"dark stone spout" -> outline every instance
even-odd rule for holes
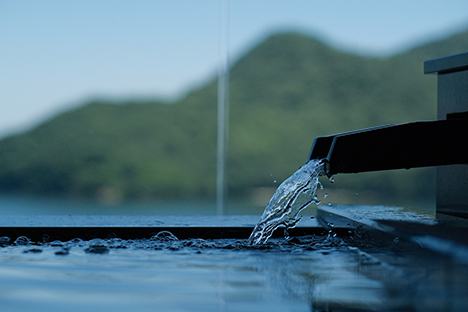
[[[329,176],[341,173],[354,173],[385,170],[459,164],[468,164],[468,112],[460,114],[448,114],[446,120],[430,121],[419,121],[402,124],[381,126],[316,138],[311,149],[308,159],[326,159],[325,173]]]

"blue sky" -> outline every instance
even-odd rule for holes
[[[72,1],[52,0],[30,1],[0,0],[0,137],[29,128],[58,113],[96,97],[124,98],[145,97],[175,98],[215,77],[220,57],[220,0],[124,0],[88,0]],[[291,0],[229,0],[229,58],[234,61],[265,37],[278,31],[297,30],[313,35],[336,47],[358,53],[379,56],[391,55],[415,45],[468,28],[468,0],[414,0],[410,1],[344,0],[337,1]]]

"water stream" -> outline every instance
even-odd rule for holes
[[[322,187],[318,179],[319,176],[324,174],[324,164],[323,160],[310,160],[280,185],[270,200],[261,218],[255,227],[249,239],[250,245],[256,245],[265,243],[279,226],[284,225],[286,229],[294,227],[302,218],[298,214],[311,203],[320,204],[316,192],[317,187]]]

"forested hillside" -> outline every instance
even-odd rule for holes
[[[267,39],[233,64],[230,75],[230,127],[228,181],[230,196],[247,197],[257,188],[276,186],[305,162],[314,137],[384,124],[436,118],[436,77],[422,74],[424,60],[468,51],[468,31],[443,40],[423,45],[389,58],[370,58],[335,50],[314,38],[296,33],[277,34]],[[79,108],[59,115],[28,132],[6,138],[0,141],[0,192],[95,198],[110,196],[123,199],[173,198],[211,198],[215,195],[216,159],[216,80],[209,84],[192,92],[176,102],[139,101],[115,102],[96,101],[85,103]],[[392,172],[335,177],[336,183],[325,187],[345,189],[355,192],[371,191],[384,203],[390,196],[394,201],[425,196],[434,188],[432,172],[411,169],[402,178]]]

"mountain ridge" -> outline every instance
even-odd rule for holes
[[[388,58],[365,57],[335,49],[314,38],[298,33],[273,34],[234,63],[230,72],[230,136],[228,177],[230,194],[243,197],[248,196],[251,189],[278,186],[275,182],[283,180],[305,161],[314,137],[384,124],[436,118],[436,77],[423,75],[423,62],[428,59],[468,51],[468,32],[461,32],[445,39],[419,46]],[[30,131],[0,140],[0,192],[98,198],[108,191],[123,199],[166,198],[211,198],[215,195],[216,157],[216,81],[210,81],[206,86],[196,89],[174,103],[130,100],[126,102],[94,101],[56,116]],[[429,173],[414,171],[406,181],[399,181],[389,173],[381,173],[381,179],[356,176],[341,179],[340,187],[370,190],[400,200],[402,195],[417,198],[432,188],[429,184],[415,181],[432,179]]]

